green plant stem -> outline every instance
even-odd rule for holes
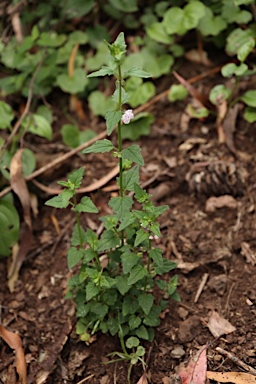
[[[148,276],[150,272],[150,265],[151,259],[149,255],[149,254],[148,252],[147,267],[147,271],[148,273],[145,279],[144,292],[146,292],[147,283],[148,279]],[[150,251],[152,248],[152,242],[149,238],[149,245],[148,250]]]
[[[80,220],[79,213],[75,211],[75,216],[78,230],[79,244],[81,250],[83,247],[83,242],[81,230],[81,224]],[[77,204],[77,202],[76,195],[73,196],[74,209],[76,208]]]

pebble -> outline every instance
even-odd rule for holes
[[[179,328],[178,331],[178,336],[179,340],[183,343],[186,343],[192,341],[201,331],[201,323],[199,317],[195,316],[191,316],[181,323]]]
[[[179,359],[183,356],[185,355],[185,351],[184,350],[181,346],[178,346],[171,351],[171,356],[175,359]]]
[[[179,307],[177,311],[179,316],[182,320],[184,320],[188,317],[189,313],[188,310],[182,307]]]
[[[215,276],[210,279],[208,283],[208,287],[213,291],[217,293],[221,296],[225,293],[227,285],[228,278],[227,277],[225,274],[220,274],[222,275]]]

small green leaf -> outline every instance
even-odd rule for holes
[[[117,319],[112,317],[111,316],[108,320],[108,329],[111,335],[113,336],[117,334],[119,330],[119,324]]]
[[[214,86],[211,90],[209,96],[210,101],[215,105],[221,104],[224,100],[226,100],[230,97],[231,93],[230,89],[226,88],[223,84],[221,84]]]
[[[122,117],[122,112],[120,111],[108,111],[105,116],[107,129],[107,135],[110,135],[113,131],[116,126],[120,121]]]
[[[92,74],[87,75],[87,77],[95,77],[106,76],[106,75],[110,76],[114,74],[113,70],[109,67],[105,66],[101,66],[103,67],[99,70],[91,73]]]
[[[35,155],[30,149],[26,148],[23,150],[22,157],[22,172],[24,176],[25,177],[29,175],[35,170],[36,166],[36,160]]]
[[[96,284],[90,281],[86,286],[86,299],[87,303],[89,301],[99,293],[99,288],[95,285]],[[100,303],[99,304],[100,306]]]
[[[123,276],[118,276],[115,278],[116,282],[116,287],[121,294],[124,295],[129,291],[131,287],[130,286],[127,282],[128,278],[129,277],[125,276],[121,275]]]
[[[74,228],[72,232],[72,236],[70,241],[71,241],[72,246],[76,246],[80,245],[80,241],[78,229],[78,226],[77,223],[74,227]],[[87,242],[86,241],[85,234],[85,232],[83,228],[80,228],[81,235],[83,243]]]
[[[125,90],[122,86],[121,88],[121,104],[124,104],[128,102],[130,98],[130,96]],[[117,87],[113,95],[112,94],[112,99],[115,103],[119,103],[119,86],[117,86]]]
[[[143,166],[144,164],[144,160],[140,152],[141,152],[141,149],[139,145],[133,144],[132,145],[122,150],[121,155],[122,153],[123,158],[130,160],[139,165]]]
[[[92,111],[94,115],[99,116],[105,117],[107,111],[116,109],[116,103],[110,98],[112,97],[107,97],[101,92],[97,90],[92,92],[91,92],[88,98],[89,106]]]
[[[1,227],[0,234],[0,256],[9,256],[11,253],[11,247],[18,241],[19,235],[19,216],[17,211],[13,204],[2,199],[0,201],[0,229]]]
[[[120,239],[114,232],[110,230],[106,230],[102,235],[99,241],[98,250],[98,252],[100,252],[113,248],[120,246]]]
[[[255,39],[251,37],[242,45],[238,48],[237,53],[238,60],[241,62],[244,62],[247,57],[252,51],[255,46]]]
[[[147,330],[145,326],[143,325],[142,325],[137,329],[136,329],[135,333],[140,339],[149,340],[149,335]]]
[[[128,322],[130,330],[133,330],[139,327],[141,323],[141,321],[142,321],[140,317],[135,315],[132,315],[129,319],[129,324]]]
[[[250,107],[246,107],[245,109],[244,116],[243,114],[244,119],[250,123],[252,123],[256,121],[256,108]]]
[[[152,294],[142,293],[138,298],[139,304],[145,314],[148,315],[153,305],[154,301],[154,296]]]
[[[138,281],[142,280],[147,274],[147,272],[145,268],[141,265],[135,265],[131,271],[130,270],[130,275],[128,279],[128,283],[129,285],[133,285]]]
[[[135,195],[136,200],[140,203],[143,203],[149,200],[150,197],[152,197],[152,195],[146,194],[148,193],[137,184],[139,183],[136,183],[134,187]]]
[[[14,113],[12,109],[9,104],[5,103],[4,101],[0,101],[0,117],[1,115],[0,124],[0,129],[4,129],[9,128],[11,127],[11,123],[14,118]]]
[[[49,140],[53,139],[52,138],[52,129],[50,125],[46,119],[42,116],[36,114],[32,114],[29,118],[24,120],[23,126],[27,127],[28,131],[41,137],[43,137]]]
[[[174,275],[176,276],[173,276],[168,284],[168,293],[170,296],[173,295],[173,294],[176,290],[178,283],[178,275]]]
[[[81,185],[82,180],[84,175],[85,169],[85,167],[83,166],[78,169],[71,172],[68,176],[68,181],[73,184],[73,188],[76,189],[78,189]]]
[[[154,262],[155,264],[156,265],[161,268],[163,267],[163,261],[162,250],[159,248],[154,248],[156,249],[152,249],[149,251],[149,255]]]
[[[85,234],[85,238],[88,243],[93,250],[95,251],[97,250],[99,241],[97,236],[91,229],[87,229],[86,233]]]
[[[97,315],[100,320],[103,319],[108,312],[108,306],[99,302],[96,302],[91,305],[91,311]]]
[[[78,249],[74,247],[70,247],[68,251],[68,268],[71,269],[75,266],[82,260],[84,256],[84,252],[83,251]]]
[[[133,141],[137,140],[142,136],[148,136],[150,132],[150,127],[154,120],[154,117],[150,114],[146,112],[145,113],[141,113],[137,115],[135,115],[135,118],[127,125],[123,124],[121,128],[122,132],[122,135],[123,139],[128,139]]]
[[[126,347],[130,349],[135,348],[133,347],[138,347],[140,343],[139,339],[136,337],[133,336],[129,338],[126,341]]]
[[[123,316],[130,315],[128,314],[133,314],[138,310],[139,306],[138,301],[133,299],[135,298],[134,297],[129,295],[125,295],[122,306],[122,312]]]
[[[244,103],[250,107],[256,107],[256,90],[248,90],[248,91],[244,93],[244,94],[241,98],[241,99]]]
[[[133,204],[133,202],[132,198],[128,196],[124,196],[124,197],[119,196],[119,197],[110,198],[109,205],[117,216],[120,221],[124,220],[125,216],[130,210]]]
[[[174,102],[185,99],[188,95],[188,92],[186,88],[181,84],[177,85],[178,84],[173,84],[170,88],[168,94],[168,100],[172,102]]]
[[[163,259],[163,265],[162,267],[158,266],[155,266],[155,271],[158,275],[162,275],[163,273],[167,273],[172,270],[176,268],[177,264],[171,261],[164,258]]]
[[[124,171],[123,174],[123,189],[129,191],[133,191],[134,189],[134,185],[135,183],[139,183],[139,166],[137,165],[126,171]],[[120,180],[118,177],[117,181],[119,186],[120,186]]]
[[[45,205],[54,207],[55,208],[67,208],[69,204],[69,200],[73,197],[74,193],[71,191],[67,190],[63,190],[59,195],[52,198],[45,202]]]
[[[56,83],[61,89],[63,91],[70,94],[76,94],[84,91],[85,88],[88,83],[86,76],[85,70],[81,68],[76,68],[72,76],[70,76],[66,73],[62,73],[57,77],[56,82]]]
[[[98,209],[89,197],[85,196],[81,199],[81,202],[75,207],[75,211],[78,212],[96,213],[98,213]]]
[[[146,316],[145,317],[143,321],[144,324],[151,327],[155,327],[159,325],[160,323],[159,314],[160,316],[161,310],[159,307],[153,306],[149,314]]]
[[[59,35],[55,32],[42,32],[38,41],[37,42],[38,45],[46,47],[58,47],[62,45],[66,40],[67,36],[65,34],[61,34]]]
[[[82,153],[86,154],[89,153],[102,153],[109,152],[115,148],[110,140],[106,139],[102,139],[104,140],[99,140],[97,141],[89,147],[82,151]]]
[[[148,78],[153,76],[149,73],[145,71],[141,68],[137,67],[133,67],[124,73],[124,78],[130,76],[132,76],[142,78]]]
[[[160,43],[167,44],[173,44],[174,40],[172,36],[168,35],[164,26],[163,23],[159,22],[155,22],[150,24],[146,27],[146,32],[149,37],[156,41]]]
[[[127,212],[123,220],[121,220],[121,225],[120,223],[119,230],[121,231],[126,228],[132,224],[133,224],[136,219],[132,213],[131,212]]]
[[[136,247],[142,243],[143,242],[149,239],[149,233],[145,231],[142,229],[140,229],[137,233],[134,245],[136,246],[134,247]]]
[[[145,352],[145,348],[142,346],[138,346],[136,350],[136,355],[140,357],[144,356],[146,351]]]
[[[134,266],[141,260],[141,257],[134,253],[133,253],[126,252],[121,255],[122,266],[123,268],[123,273],[125,274],[129,273]]]

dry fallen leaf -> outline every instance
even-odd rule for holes
[[[0,334],[3,339],[9,346],[11,348],[16,350],[16,369],[19,376],[19,378],[22,384],[26,384],[27,380],[27,370],[25,357],[24,353],[20,336],[17,334],[7,330],[1,325],[0,326]]]
[[[147,377],[146,378],[146,373],[145,371],[137,383],[138,384],[148,384]]]
[[[183,384],[205,384],[206,377],[207,363],[207,359],[206,354],[207,346],[205,345],[200,348],[200,349],[196,354],[195,356],[191,358],[189,363],[187,367],[183,368],[181,368],[179,372],[179,376],[181,377],[182,383]]]
[[[233,196],[229,195],[224,195],[217,197],[213,196],[207,199],[205,207],[206,212],[215,212],[216,210],[217,209],[225,207],[232,209],[236,209],[238,204],[236,200]]]
[[[207,325],[209,329],[213,336],[217,338],[225,334],[233,333],[236,329],[231,323],[221,316],[220,316],[218,312],[214,311],[211,311],[209,315],[209,319]]]
[[[195,63],[199,63],[204,65],[208,67],[212,66],[213,63],[209,60],[208,55],[206,51],[200,51],[197,49],[192,49],[186,52],[185,53],[185,58],[190,61]]]
[[[244,384],[255,384],[256,382],[256,376],[251,375],[247,373],[239,372],[223,372],[225,373],[207,371],[207,378],[213,380],[224,383],[229,382],[227,383]]]

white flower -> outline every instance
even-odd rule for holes
[[[122,122],[125,124],[129,124],[131,119],[134,118],[134,115],[131,109],[127,110],[123,115],[122,118]]]

